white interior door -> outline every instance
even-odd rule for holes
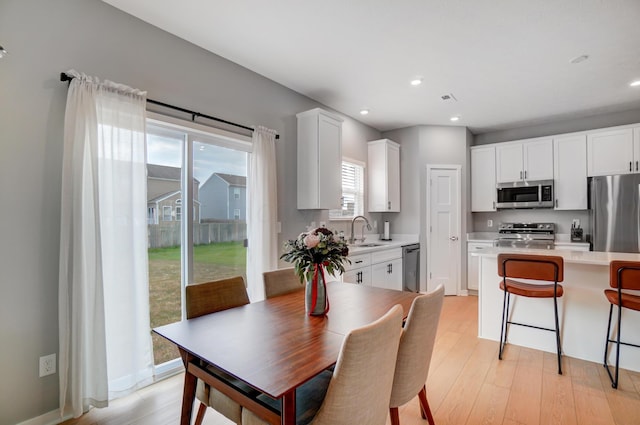
[[[459,291],[460,269],[460,230],[461,226],[460,195],[460,176],[461,170],[460,166],[453,165],[451,166],[427,166],[427,225],[429,230],[427,253],[428,287],[430,291],[441,283],[445,288],[445,295],[457,295]]]

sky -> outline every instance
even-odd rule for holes
[[[217,146],[198,142],[194,142],[194,177],[203,183],[215,172],[244,176],[246,176],[247,162],[247,153]],[[183,142],[182,138],[165,135],[158,135],[147,132],[147,163],[161,165],[176,167],[182,167],[182,153],[181,146]]]

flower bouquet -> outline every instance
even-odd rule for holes
[[[329,310],[329,304],[326,294],[325,268],[329,274],[344,273],[344,262],[351,262],[346,258],[348,254],[348,247],[344,240],[336,237],[334,233],[323,227],[311,231],[302,233],[294,240],[288,240],[284,246],[284,252],[280,258],[292,263],[301,283],[307,282],[306,307],[309,315],[325,315]]]

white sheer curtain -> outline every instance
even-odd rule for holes
[[[153,364],[149,320],[147,255],[145,143],[145,107],[146,93],[107,81],[102,83],[98,80],[69,70],[74,77],[69,87],[65,116],[61,218],[60,272],[59,277],[59,359],[60,415],[72,413],[75,418],[93,406],[102,407],[108,405],[109,399],[137,388],[152,379]]]
[[[265,299],[262,272],[277,269],[278,250],[277,245],[277,188],[275,142],[275,131],[262,127],[257,127],[253,133],[252,150],[250,157],[248,173],[248,215],[247,230],[248,234],[247,283],[250,297],[253,302]]]

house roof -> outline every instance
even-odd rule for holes
[[[156,203],[169,198],[177,194],[179,195],[182,192],[179,190],[175,191],[172,191],[164,193],[153,198],[148,200],[147,202],[150,203]],[[194,199],[194,203],[199,204],[201,203],[199,201]]]
[[[226,182],[230,185],[235,186],[239,186],[246,187],[246,177],[244,176],[235,175],[222,173],[215,173],[213,174],[217,176]]]
[[[152,178],[168,180],[172,180],[181,181],[181,168],[177,167],[173,167],[154,164],[147,164],[147,177]],[[193,180],[199,183],[198,179],[194,178]]]

